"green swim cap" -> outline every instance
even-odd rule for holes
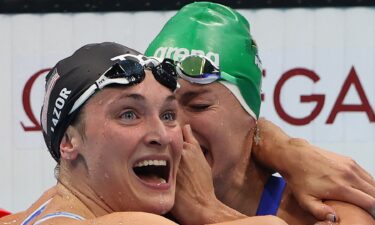
[[[146,51],[145,55],[161,58],[170,58],[176,60],[180,60],[187,55],[196,54],[204,55],[212,60],[221,70],[221,79],[234,85],[231,85],[238,88],[247,105],[243,107],[251,109],[250,115],[257,119],[259,116],[261,102],[260,93],[262,75],[261,62],[258,56],[256,43],[251,36],[249,23],[243,16],[236,11],[228,7],[219,4],[207,2],[195,2],[184,7],[173,17],[169,20],[158,35],[151,43]]]

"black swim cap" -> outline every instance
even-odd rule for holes
[[[116,56],[120,56],[126,54],[130,54],[139,55],[140,53],[128,47],[112,42],[106,42],[86,45],[77,50],[74,54],[58,62],[46,76],[45,94],[41,114],[41,122],[44,139],[49,151],[54,159],[59,163],[60,155],[60,142],[66,130],[79,110],[77,110],[73,113],[69,114],[73,105],[79,96],[87,89],[109,68],[116,62]]]

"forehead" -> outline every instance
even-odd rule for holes
[[[94,103],[100,103],[99,105],[103,106],[107,104],[115,103],[130,96],[133,96],[132,98],[137,100],[143,99],[151,102],[162,102],[166,100],[166,99],[170,99],[173,94],[169,89],[162,85],[157,81],[155,79],[153,75],[150,70],[145,70],[146,74],[145,79],[141,83],[135,84],[129,86],[123,85],[117,85],[110,87],[106,87],[96,93],[85,105],[89,106]],[[134,96],[138,96],[138,98]]]

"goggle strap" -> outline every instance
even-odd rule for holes
[[[94,94],[97,88],[98,88],[96,83],[94,84],[92,84],[80,97],[76,100],[68,114],[69,116],[72,113],[86,101],[87,101],[88,98]]]
[[[102,89],[108,85],[113,84],[120,84],[124,85],[133,82],[133,79],[129,80],[130,76],[129,78],[122,77],[114,78],[105,77],[109,70],[113,70],[117,69],[113,66],[108,69],[85,91],[74,103],[71,109],[68,114],[69,115],[79,108],[82,105],[94,94],[97,89]],[[162,63],[157,58],[151,57],[148,58],[141,55],[126,54],[122,56],[124,60],[130,60],[129,58],[138,63],[143,67],[147,67],[154,68]],[[122,68],[122,65],[118,63],[122,71],[125,71],[125,68]],[[116,71],[117,73],[121,73],[121,71]],[[176,86],[179,87],[179,85],[177,82]],[[173,88],[172,87],[173,91],[177,88]],[[141,79],[143,80],[144,76]]]
[[[75,111],[78,107],[82,105],[94,94],[97,89],[102,89],[107,86],[111,84],[129,84],[129,82],[126,78],[122,78],[108,79],[107,77],[103,76],[101,76],[98,80],[85,91],[75,102],[72,108],[69,113],[70,114]]]

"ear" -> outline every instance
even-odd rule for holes
[[[82,143],[82,139],[81,135],[75,127],[71,126],[69,126],[66,131],[60,143],[60,150],[61,158],[63,159],[70,160],[74,160],[77,158],[79,151],[79,147]]]

